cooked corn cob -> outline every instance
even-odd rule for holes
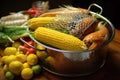
[[[87,48],[83,41],[82,41],[76,37],[73,36],[68,34],[63,33],[58,31],[43,27],[40,27],[36,29],[34,33],[35,37],[37,40],[49,45],[50,45],[57,48],[65,50],[83,50],[87,49]]]
[[[46,24],[53,20],[55,18],[53,17],[40,17],[36,18],[33,18],[28,20],[29,28],[34,30],[35,29],[38,27],[42,27]]]

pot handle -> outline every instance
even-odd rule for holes
[[[88,10],[92,11],[91,10],[91,6],[92,8],[93,6],[99,8],[100,10],[101,11],[97,14],[102,14],[103,10],[103,8],[97,4],[93,3],[94,4],[89,5]]]

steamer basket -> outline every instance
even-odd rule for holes
[[[55,74],[56,75],[62,76],[71,77],[81,76],[88,75],[95,72],[100,69],[104,65],[106,61],[107,51],[107,45],[113,40],[115,32],[113,24],[106,18],[105,17],[101,15],[102,11],[102,8],[96,4],[91,4],[88,9],[90,10],[92,6],[95,6],[99,8],[100,10],[99,14],[97,14],[94,12],[90,11],[93,15],[95,14],[105,21],[107,22],[107,26],[106,26],[109,32],[109,39],[101,46],[100,47],[93,50],[77,51],[70,51],[62,50],[55,48],[52,47],[42,43],[38,41],[29,33],[29,35],[32,40],[38,44],[39,44],[45,47],[46,48],[46,52],[49,56],[51,58],[49,62],[50,63],[45,62],[45,60],[42,60],[42,64],[44,69],[51,73]],[[50,10],[53,11],[60,10],[58,9],[52,9],[54,10]],[[26,30],[29,32],[29,28]]]

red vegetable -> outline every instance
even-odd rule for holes
[[[29,48],[26,53],[27,54],[34,54],[36,52],[35,49],[31,48]]]
[[[36,16],[42,14],[42,10],[35,8],[37,7],[32,7],[32,8],[26,11],[26,13],[31,14],[29,15]]]
[[[27,43],[31,45],[32,46],[34,46],[35,45],[33,41],[28,41]],[[25,48],[30,48],[25,42],[24,45]]]

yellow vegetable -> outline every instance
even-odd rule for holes
[[[49,45],[50,45],[57,48],[65,50],[85,50],[87,48],[84,42],[79,39],[78,38],[68,34],[63,33],[58,31],[43,27],[40,27],[36,29],[34,33],[35,37],[37,40]]]
[[[53,20],[55,18],[53,17],[40,17],[36,18],[33,18],[28,20],[29,28],[34,30],[35,29],[38,27],[42,27],[46,24]]]

